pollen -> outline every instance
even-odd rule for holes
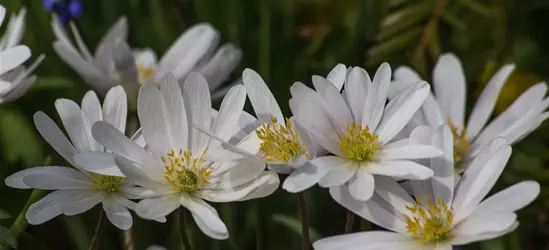
[[[307,153],[305,146],[301,142],[299,135],[292,125],[291,121],[287,118],[285,124],[279,123],[274,116],[271,120],[272,124],[266,123],[262,124],[260,128],[256,132],[258,138],[263,141],[260,146],[260,150],[263,155],[263,158],[268,162],[284,162],[286,163],[302,155],[306,155]]]
[[[346,127],[346,131],[345,136],[340,136],[340,149],[348,158],[358,162],[370,161],[375,158],[375,153],[381,149],[381,146],[377,144],[378,136],[370,132],[368,126],[363,126],[358,124],[352,123]]]
[[[155,72],[155,69],[146,67],[144,65],[140,64],[139,64],[136,66],[141,80],[145,81],[151,79]]]
[[[175,151],[173,149],[161,158],[164,165],[164,179],[176,190],[182,192],[192,192],[200,188],[209,183],[208,178],[213,170],[210,166],[206,165],[203,157],[207,150],[206,148],[198,157],[194,157],[191,149]]]
[[[464,129],[460,131],[458,127],[449,119],[448,118],[448,123],[454,138],[453,146],[454,156],[454,164],[455,168],[459,168],[463,162],[464,158],[464,156],[471,148],[471,140],[467,137],[466,132],[466,130]]]
[[[434,243],[446,240],[451,236],[450,234],[452,227],[454,213],[453,208],[448,206],[445,202],[438,198],[435,204],[427,197],[427,204],[423,204],[417,197],[415,206],[407,206],[406,208],[411,213],[403,215],[407,224],[407,231],[414,237],[418,239],[423,243]]]
[[[95,190],[99,191],[114,192],[118,192],[121,185],[121,184],[125,179],[124,177],[120,177],[103,175],[92,173],[93,182],[95,183],[94,188]]]

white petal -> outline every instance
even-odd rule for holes
[[[442,156],[431,159],[430,166],[434,173],[433,177],[430,180],[434,196],[444,201],[448,204],[451,204],[454,192],[455,182],[454,173],[453,137],[449,127],[447,126],[442,126],[437,129],[434,140],[435,144],[434,145],[444,150],[444,155]]]
[[[210,129],[211,119],[211,100],[209,86],[205,79],[202,75],[195,73],[191,73],[187,78],[183,87],[184,95],[186,103],[185,103],[191,114],[193,126],[198,126],[206,130]],[[193,152],[200,152],[206,145],[209,137],[197,130],[192,130],[192,148]]]
[[[107,63],[111,63],[112,57],[112,51],[116,44],[127,39],[128,31],[128,23],[126,17],[121,16],[109,29],[102,38],[98,45],[96,49],[95,56],[95,65],[103,65],[106,67]]]
[[[121,230],[126,230],[130,229],[133,223],[132,217],[128,209],[123,206],[113,199],[108,198],[103,201],[103,209],[111,223]]]
[[[68,190],[59,190],[51,193],[47,195],[38,201],[32,204],[28,209],[26,213],[26,218],[29,224],[34,225],[38,225],[50,220],[55,217],[59,215],[63,212],[61,205],[66,197]]]
[[[201,199],[195,196],[186,194],[181,194],[181,204],[185,207],[190,210],[192,214],[195,219],[197,218],[201,221],[203,228],[201,228],[203,232],[207,234],[211,237],[215,239],[228,239],[228,231],[225,225],[215,210],[211,206]]]
[[[93,190],[66,190],[69,191],[67,197],[62,206],[63,214],[69,216],[76,215],[87,211],[103,201],[106,196],[106,192],[100,192]]]
[[[314,185],[328,172],[330,168],[343,164],[344,162],[342,159],[336,156],[325,156],[316,158],[306,163],[302,166],[298,168],[289,176],[287,178],[283,184],[283,189],[289,192],[295,193],[300,192]]]
[[[76,51],[71,45],[58,41],[54,42],[54,43],[54,49],[61,58],[70,67],[89,82],[93,82],[94,86],[102,90],[107,90],[110,86],[110,82],[104,80],[108,77],[96,67],[93,62],[89,62],[83,59]]]
[[[363,111],[365,108],[366,99],[367,91],[367,87],[371,87],[371,80],[367,72],[363,69],[359,67],[355,67],[351,70],[345,85],[345,93],[346,100],[352,112],[355,121],[362,121]]]
[[[173,142],[175,138],[172,138],[168,126],[171,126],[175,124],[168,125],[168,121],[166,119],[172,114],[166,114],[167,110],[163,107],[164,103],[161,93],[157,86],[152,84],[146,84],[141,87],[138,99],[138,113],[142,131],[148,147],[155,156],[156,158],[160,158],[173,149],[179,150],[184,148],[174,148]],[[177,108],[181,108],[183,105],[182,101]],[[178,137],[176,140],[180,141],[183,139]],[[175,108],[175,103],[173,107]]]
[[[527,90],[518,97],[509,108],[508,108],[485,127],[479,135],[475,138],[475,142],[483,142],[487,143],[496,138],[502,133],[527,114],[533,109],[531,108],[538,106],[542,101],[548,89],[546,83],[538,83]]]
[[[540,186],[538,182],[532,181],[523,181],[505,189],[491,196],[480,203],[475,212],[488,213],[514,212],[528,205],[539,195],[540,191]]]
[[[458,235],[451,240],[451,244],[454,245],[459,245],[457,246],[468,244],[473,242],[482,241],[493,239],[497,238],[506,234],[515,231],[518,227],[520,222],[516,222],[508,228],[502,231],[496,232],[486,233],[475,235]]]
[[[372,86],[371,90],[368,94],[366,102],[366,106],[363,110],[362,121],[362,125],[365,125],[372,129],[377,128],[381,119],[384,109],[386,103],[388,90],[391,80],[391,69],[388,63],[383,63],[378,69],[376,73],[372,82]]]
[[[399,147],[391,147],[390,144],[382,149],[381,153],[381,157],[385,160],[392,160],[413,159],[417,159],[430,158],[442,155],[444,152],[436,147],[430,145],[414,144],[410,144]]]
[[[87,61],[89,61],[93,60],[93,59],[89,50],[85,44],[78,30],[72,21],[71,23],[70,21],[69,25],[76,41],[76,43],[81,53]]]
[[[357,172],[357,165],[350,162],[346,162],[336,166],[332,166],[327,174],[323,177],[322,177],[318,183],[322,187],[327,187],[338,186],[342,185],[351,179]]]
[[[392,81],[389,87],[388,94],[389,99],[394,98],[398,93],[406,88],[415,82],[422,80],[418,73],[411,68],[407,66],[399,66],[393,73],[394,81]]]
[[[330,196],[338,203],[349,210],[367,220],[375,224],[385,228],[402,234],[407,235],[406,223],[398,217],[396,216],[396,212],[394,208],[387,208],[381,205],[382,199],[375,194],[371,199],[365,202],[357,200],[351,196],[347,187],[343,186],[335,187],[330,188]]]
[[[0,51],[0,59],[2,60],[0,63],[0,75],[1,75],[19,66],[25,62],[31,55],[30,49],[27,46],[22,45],[13,47],[3,51]]]
[[[504,168],[511,154],[511,148],[509,145],[505,145],[505,139],[498,139],[493,141],[490,145],[486,146],[473,161],[463,175],[456,189],[453,204],[456,211],[456,220],[461,219],[471,212],[486,195],[496,182]]]
[[[421,106],[423,104],[429,93],[429,86],[424,82],[419,82],[406,89],[409,91],[403,91],[396,97],[390,101],[385,110],[379,126],[376,130],[376,134],[379,136],[378,140],[384,144],[388,142],[396,136],[409,121]]]
[[[264,171],[267,173],[263,174],[268,176],[268,178],[262,179],[264,178],[259,178],[254,182],[260,182],[261,184],[256,189],[251,192],[245,197],[239,200],[240,201],[244,201],[254,199],[263,198],[268,196],[274,193],[278,188],[280,184],[280,182],[279,178],[277,174],[271,171]]]
[[[375,183],[374,182],[374,176],[369,173],[362,168],[356,172],[356,173],[349,181],[348,187],[351,195],[354,198],[361,201],[365,201],[371,198],[374,192]]]
[[[469,120],[467,124],[467,135],[473,139],[482,129],[486,124],[495,106],[498,96],[506,81],[513,71],[516,66],[512,65],[507,65],[501,68],[490,80],[479,97],[469,117]]]
[[[58,153],[66,160],[73,165],[73,157],[77,152],[75,148],[51,118],[44,113],[40,111],[35,113],[34,118],[34,122],[37,129],[40,134],[54,149]]]
[[[347,69],[345,65],[341,64],[337,64],[329,73],[326,78],[327,79],[340,91],[342,90],[347,74]]]
[[[25,175],[22,180],[25,184],[32,188],[48,190],[67,189],[93,189],[94,185],[91,179],[81,172],[77,170],[69,168],[58,167],[47,172],[40,172],[30,173]]]
[[[74,175],[74,169],[72,169],[65,167],[47,166],[49,167],[35,167],[22,170],[13,174],[9,176],[5,179],[5,184],[10,187],[14,188],[23,189],[28,189],[33,188],[26,184],[23,180],[26,176],[43,173],[70,177]],[[79,175],[78,173],[75,175]]]
[[[59,99],[55,101],[55,105],[60,117],[67,132],[70,138],[76,149],[80,152],[93,151],[93,147],[95,142],[91,135],[91,131],[90,130],[91,126],[87,119],[85,118],[84,114],[78,105],[74,102],[70,100],[66,99]]]
[[[454,54],[448,53],[439,57],[439,59],[436,64],[433,71],[433,75],[434,91],[443,111],[446,116],[450,118],[455,125],[460,128],[464,127],[465,104],[466,92],[466,82],[462,66],[460,61]]]
[[[459,223],[452,231],[453,234],[458,235],[477,235],[485,233],[491,233],[504,231],[515,223],[517,218],[516,214],[512,213],[493,213],[489,214],[483,214],[478,216],[470,217]]]
[[[417,179],[421,180],[429,178],[433,175],[433,170],[426,167],[417,163],[410,161],[384,161],[377,163],[371,163],[366,167],[364,167],[365,171],[366,171],[372,174],[379,175],[402,178],[403,179]]]
[[[268,195],[274,192],[278,186],[278,176],[274,173],[270,171],[264,171],[256,178],[245,183],[241,185],[229,188],[216,189],[202,190],[196,193],[196,195],[206,200],[216,202],[226,202],[248,200],[254,198],[260,198]],[[268,185],[264,188],[263,185]]]
[[[365,249],[371,249],[380,245],[385,245],[386,248],[388,244],[395,243],[399,243],[411,241],[414,239],[397,233],[382,231],[370,231],[368,232],[363,232],[341,235],[329,237],[319,240],[313,243],[314,249],[321,250],[333,250],[342,249],[340,250],[354,249],[358,247],[362,247]],[[404,250],[407,248],[396,248],[392,247],[386,249],[395,249]]]
[[[242,114],[246,99],[246,88],[242,85],[233,86],[225,96],[220,106],[218,115],[212,125],[211,131],[222,139],[228,141],[233,134],[234,129],[237,125]]]
[[[191,129],[192,125],[191,121],[193,121],[191,108],[188,103],[189,99],[184,99],[181,89],[177,81],[171,74],[167,74],[164,81],[160,82],[160,91],[162,95],[164,113],[167,131],[166,130],[167,135],[171,141],[171,146],[173,150],[191,148],[190,145],[192,138]],[[143,102],[150,102],[154,100],[148,100],[144,98]],[[164,127],[158,126],[158,130]],[[146,133],[145,135],[145,139],[147,139]],[[150,146],[149,141],[147,146]]]
[[[167,51],[160,61],[158,66],[161,70],[158,75],[164,75],[164,73],[173,73],[176,79],[181,79],[186,77],[193,69],[199,61],[211,51],[212,47],[217,46],[219,39],[219,34],[211,25],[202,23],[193,26],[187,29],[172,45]]]
[[[393,207],[401,214],[408,214],[410,211],[406,208],[412,206],[416,204],[413,198],[394,180],[388,177],[380,176],[375,176],[375,191],[377,195],[387,202]]]
[[[94,137],[97,141],[116,154],[140,164],[140,165],[145,167],[144,171],[150,176],[157,179],[163,177],[163,170],[160,163],[153,158],[154,157],[138,145],[134,143],[117,129],[110,125],[104,122],[98,122],[93,126],[92,131]]]
[[[101,105],[97,96],[94,91],[88,91],[84,97],[81,104],[83,113],[88,125],[90,127],[86,130],[91,131],[91,127],[94,123],[98,121],[103,120]],[[95,140],[91,139],[90,142],[93,151],[103,151],[103,147],[98,143]]]
[[[242,51],[234,45],[229,43],[222,46],[218,49],[216,53],[209,61],[200,71],[200,72],[207,80],[210,90],[214,90],[218,88],[229,76],[234,69],[238,66],[240,61],[242,57]]]
[[[135,210],[138,215],[143,218],[147,219],[151,219],[158,218],[166,216],[181,206],[181,203],[179,198],[179,194],[171,194],[152,198],[146,198],[140,201],[137,205]]]
[[[115,155],[111,153],[101,152],[84,152],[86,153],[81,153],[74,156],[74,160],[76,164],[81,168],[88,171],[99,174],[104,175],[115,176],[119,176],[124,177],[124,174],[120,170],[116,164],[115,159]]]
[[[216,172],[212,173],[213,180],[211,178],[212,187],[217,188],[229,188],[241,185],[255,178],[261,174],[265,169],[265,163],[256,159],[244,158],[239,160],[223,162],[219,164],[216,168],[220,168],[225,170],[222,172]]]
[[[328,116],[339,135],[345,133],[346,126],[354,121],[351,111],[347,105],[343,97],[333,84],[324,78],[319,76],[313,76],[312,79],[315,88],[322,98],[324,102],[323,106],[329,116]]]
[[[122,86],[119,85],[110,89],[107,93],[103,105],[103,120],[117,128],[120,132],[124,133],[126,128],[127,112],[127,99],[126,94]]]
[[[134,183],[151,190],[157,195],[171,193],[175,192],[165,181],[161,176],[152,176],[146,172],[147,168],[137,163],[131,161],[125,158],[117,156],[115,159],[117,165],[123,174],[130,180]]]
[[[254,71],[250,69],[245,69],[242,75],[243,83],[246,88],[247,93],[253,108],[259,120],[263,122],[270,122],[272,118],[276,118],[280,122],[285,121],[281,110],[272,93],[264,81],[259,74]]]

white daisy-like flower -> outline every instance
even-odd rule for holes
[[[447,126],[441,126],[435,131],[430,128],[423,126],[414,131],[410,137],[411,141],[430,142],[444,149],[445,155],[430,160],[427,164],[434,172],[434,176],[430,179],[422,181],[410,181],[413,189],[413,198],[396,181],[385,177],[376,177],[376,184],[380,187],[369,201],[361,202],[354,199],[345,188],[335,187],[330,189],[333,198],[344,207],[375,224],[392,231],[375,231],[363,232],[326,238],[312,244],[316,250],[345,249],[388,249],[411,250],[451,250],[453,246],[458,246],[499,237],[514,230],[518,227],[516,211],[526,206],[536,198],[540,191],[539,183],[532,181],[526,181],[516,184],[485,199],[502,172],[511,154],[511,148],[502,137],[491,142],[477,155],[456,187],[454,183],[453,140],[451,129]]]
[[[134,209],[136,204],[128,199],[137,199],[144,190],[135,186],[125,178],[121,177],[97,174],[83,170],[74,160],[74,156],[83,152],[105,152],[104,148],[92,138],[91,127],[95,122],[100,121],[110,124],[118,131],[124,132],[126,124],[127,102],[125,93],[121,85],[111,89],[107,94],[102,108],[97,95],[91,90],[84,96],[81,109],[76,102],[65,99],[58,99],[55,104],[60,117],[70,139],[70,142],[52,119],[42,112],[37,112],[34,117],[35,124],[42,137],[68,162],[76,168],[56,166],[35,167],[18,172],[6,178],[6,185],[14,188],[27,189],[32,188],[46,190],[56,190],[30,206],[25,216],[30,224],[41,224],[61,214],[70,216],[82,213],[101,203],[108,218],[114,225],[121,229],[126,230],[132,226],[132,218],[128,209]]]
[[[215,209],[204,201],[221,202],[237,201],[266,196],[275,191],[278,186],[278,175],[269,171],[265,171],[264,163],[254,158],[241,158],[237,160],[211,161],[208,156],[219,159],[224,149],[220,142],[193,128],[193,124],[224,140],[228,140],[237,130],[237,123],[245,102],[246,92],[242,85],[235,86],[226,94],[216,118],[212,121],[211,100],[207,82],[201,75],[193,73],[187,79],[182,93],[178,83],[173,76],[167,75],[159,84],[146,84],[141,87],[138,100],[138,113],[148,151],[136,144],[110,125],[103,122],[96,123],[92,129],[94,138],[103,145],[117,155],[115,160],[123,174],[129,179],[152,191],[149,195],[137,204],[136,211],[139,216],[149,219],[162,217],[182,206],[189,210],[198,226],[205,234],[216,239],[228,239],[228,230],[219,217]]]
[[[248,153],[261,157],[268,165],[269,169],[278,173],[291,175],[294,170],[316,156],[324,154],[324,150],[315,143],[308,131],[304,128],[293,118],[284,118],[281,110],[276,100],[264,81],[259,74],[250,69],[245,69],[242,77],[243,83],[246,88],[248,95],[257,117],[252,117],[246,120],[249,129],[244,131],[247,135],[244,140],[249,147]],[[346,73],[346,67],[340,64],[335,67],[328,76],[328,80],[332,82],[336,85],[343,85]]]
[[[448,124],[454,136],[454,149],[456,168],[456,172],[462,172],[485,145],[498,137],[505,137],[511,145],[519,141],[533,131],[549,116],[549,112],[544,112],[549,105],[549,98],[545,98],[548,86],[544,83],[538,83],[527,90],[505,111],[488,123],[500,92],[515,66],[511,64],[504,66],[491,78],[482,92],[466,122],[465,117],[466,99],[467,93],[465,75],[460,61],[454,54],[445,54],[440,57],[434,68],[432,77],[434,93],[430,94],[422,108],[414,117],[407,128],[412,129],[419,125],[426,125],[435,128],[443,124]],[[408,67],[400,67],[395,72],[391,92],[398,93],[399,89],[420,79],[419,75]]]
[[[197,24],[189,28],[175,41],[158,62],[156,55],[151,49],[137,49],[132,51],[126,43],[128,28],[126,17],[122,17],[113,25],[102,39],[93,56],[83,41],[75,25],[71,23],[70,27],[76,40],[76,46],[71,42],[58,18],[54,16],[52,22],[52,26],[57,40],[54,43],[54,48],[58,55],[89,84],[99,91],[104,92],[114,85],[123,84],[137,93],[140,84],[151,82],[156,82],[167,73],[171,73],[182,83],[191,72],[199,72],[207,79],[211,90],[217,89],[228,77],[238,64],[242,55],[241,50],[231,44],[225,44],[218,48],[220,37],[219,32],[209,24],[203,23]]]
[[[43,60],[45,56],[41,55],[28,69],[23,65],[31,56],[31,51],[26,45],[18,45],[21,41],[24,29],[26,9],[22,9],[19,14],[12,14],[6,30],[0,40],[0,103],[13,101],[24,95],[36,80],[36,75],[29,76],[34,70]],[[6,9],[0,5],[0,27],[5,19]]]
[[[335,84],[320,76],[313,76],[315,91],[300,83],[294,84],[291,89],[292,97],[290,107],[298,123],[311,133],[313,140],[333,155],[317,157],[296,170],[296,174],[288,177],[282,188],[292,192],[299,192],[317,183],[322,187],[345,186],[357,200],[368,200],[374,193],[374,174],[405,179],[426,179],[433,175],[432,170],[414,162],[412,159],[430,158],[442,154],[441,150],[429,145],[409,143],[407,139],[390,142],[397,135],[423,103],[429,92],[429,85],[424,82],[416,82],[386,104],[387,96],[391,75],[391,70],[388,64],[382,64],[376,73],[372,82],[364,69],[356,67],[350,71],[345,81],[344,91],[342,95]]]

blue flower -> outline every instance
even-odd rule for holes
[[[82,0],[43,0],[43,4],[44,8],[51,12],[53,12],[57,14],[61,23],[65,23],[72,19],[80,17],[82,14],[83,9],[82,8]]]

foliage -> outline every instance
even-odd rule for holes
[[[489,77],[504,63],[515,62],[518,68],[504,89],[496,110],[501,111],[527,87],[542,79],[549,79],[549,33],[544,32],[549,21],[549,4],[543,0],[272,0],[165,0],[91,0],[82,2],[83,16],[76,20],[84,38],[92,49],[106,30],[120,15],[127,15],[130,26],[130,43],[135,47],[150,47],[161,54],[184,29],[197,22],[209,22],[221,32],[223,40],[233,42],[244,50],[243,61],[231,79],[236,79],[245,66],[258,70],[288,113],[289,86],[297,80],[308,84],[312,74],[324,75],[337,63],[364,66],[373,71],[381,62],[388,61],[394,69],[399,65],[408,64],[417,69],[427,80],[437,57],[443,52],[452,51],[462,58],[467,75],[469,92],[468,100],[474,100]],[[25,6],[28,10],[24,43],[31,47],[34,57],[44,52],[48,58],[38,69],[39,81],[25,97],[0,109],[0,175],[2,179],[18,170],[42,163],[46,155],[53,155],[54,166],[65,164],[39,136],[32,123],[32,115],[40,109],[55,118],[54,99],[59,98],[80,99],[89,87],[59,59],[52,49],[53,35],[49,24],[50,16],[42,6],[42,0],[0,0],[0,4],[13,11]],[[300,228],[295,197],[278,190],[274,195],[264,199],[239,203],[215,205],[231,234],[231,240],[217,242],[207,239],[193,223],[187,224],[194,249],[255,249],[259,250],[298,249],[300,245]],[[526,179],[533,179],[542,183],[542,192],[537,201],[519,214],[521,226],[517,232],[489,242],[468,246],[462,249],[545,249],[549,247],[549,192],[548,188],[549,178],[549,125],[545,124],[514,148],[514,155],[499,183],[504,186]],[[87,249],[99,209],[94,209],[81,216],[59,217],[42,225],[29,227],[19,240],[20,249]],[[343,233],[345,211],[333,202],[325,190],[315,189],[305,191],[313,238]],[[133,229],[135,249],[144,249],[151,244],[166,245],[170,249],[179,249],[179,236],[173,219],[164,224],[136,219]],[[30,191],[13,190],[2,185],[0,206],[12,214],[19,214],[30,195]],[[123,243],[121,233],[112,227],[107,227],[99,249],[120,249]],[[0,243],[12,245],[13,241],[4,227],[0,227]],[[0,222],[7,226],[14,220],[6,219]]]

